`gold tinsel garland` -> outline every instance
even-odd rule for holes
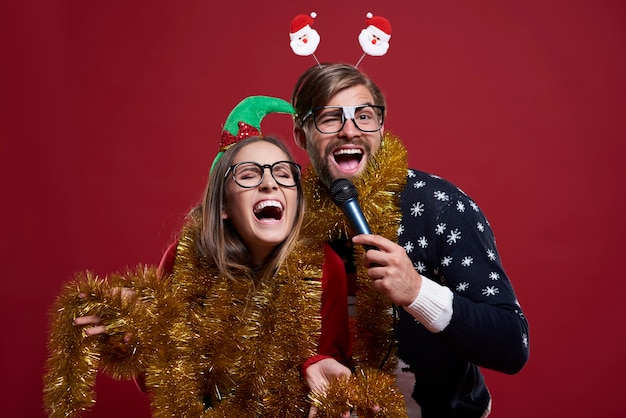
[[[151,339],[156,330],[156,317],[165,314],[167,310],[160,306],[161,295],[167,290],[168,282],[157,279],[156,269],[139,265],[135,270],[101,279],[90,272],[78,274],[64,288],[54,304],[51,314],[52,319],[48,345],[49,356],[44,377],[44,405],[50,417],[72,417],[92,407],[95,402],[95,394],[93,389],[98,369],[115,379],[129,379],[143,371],[149,362],[149,353],[155,349],[158,342]],[[91,337],[85,335],[82,327],[72,325],[75,318],[88,315],[96,315],[105,319],[108,334]],[[130,295],[122,293],[122,288],[133,289],[134,293]],[[133,338],[129,343],[123,342],[127,332]]]
[[[348,382],[334,382],[326,394],[312,394],[311,401],[320,407],[320,416],[337,416],[347,405],[356,407],[360,416],[406,417],[402,395],[397,391],[394,374],[397,363],[393,333],[394,317],[394,308],[390,302],[373,288],[362,261],[364,251],[361,246],[354,246],[354,261],[357,268],[356,331],[354,339],[353,355],[357,371]],[[395,242],[401,217],[399,206],[400,194],[406,184],[407,168],[407,152],[398,137],[386,132],[381,146],[364,173],[353,181],[358,192],[360,205],[373,233],[383,236]],[[307,198],[307,215],[303,233],[316,239],[329,241],[352,236],[351,229],[342,211],[332,202],[327,189],[310,168],[304,175],[304,187]],[[368,407],[374,404],[381,406],[381,411],[373,416]],[[344,401],[338,393],[343,393]]]
[[[361,418],[370,417],[403,418],[407,417],[405,409],[404,397],[397,387],[394,376],[378,370],[369,368],[360,368],[347,379],[339,379],[332,381],[324,394],[312,392],[309,396],[310,401],[320,409],[316,418],[334,417],[341,416],[343,412],[350,408]],[[373,406],[379,407],[377,411],[371,410]]]
[[[323,246],[296,249],[270,282],[257,284],[251,300],[251,278],[234,281],[224,278],[206,264],[196,252],[195,230],[187,226],[181,235],[174,272],[165,281],[159,281],[153,268],[99,279],[88,272],[79,276],[63,290],[53,308],[47,369],[44,379],[44,404],[51,417],[75,417],[95,404],[94,381],[99,368],[115,378],[129,378],[145,371],[146,385],[151,392],[153,416],[208,417],[256,416],[304,416],[308,410],[306,383],[299,374],[298,365],[315,353],[320,330],[321,268],[323,261]],[[98,315],[107,326],[107,335],[86,338],[81,328],[72,325],[73,318],[86,315]],[[126,348],[106,362],[111,347]],[[122,340],[128,330],[136,337],[126,346]],[[134,290],[131,297],[121,297],[121,287]],[[204,398],[207,393],[214,407],[205,410]]]
[[[300,243],[271,281],[258,283],[252,294],[250,280],[233,281],[223,278],[210,269],[197,269],[202,265],[193,240],[193,231],[187,231],[179,242],[176,265],[172,275],[173,289],[187,311],[181,315],[179,321],[169,325],[171,345],[176,350],[164,350],[150,363],[146,383],[153,393],[154,416],[188,416],[215,417],[238,416],[304,416],[309,407],[306,401],[307,387],[298,370],[298,366],[315,353],[320,330],[321,268],[323,261],[323,248],[321,244],[305,249]],[[208,396],[212,408],[205,409],[203,396]]]
[[[373,233],[383,236],[395,242],[401,216],[399,205],[400,194],[406,184],[407,166],[407,155],[406,150],[398,138],[388,133],[384,137],[383,143],[364,173],[353,181],[358,192],[360,205]],[[357,266],[357,300],[356,304],[357,318],[357,329],[356,346],[353,353],[357,364],[377,368],[384,359],[386,352],[380,347],[389,347],[392,340],[393,319],[391,303],[373,288],[361,261],[364,253],[362,246],[354,246],[355,266]],[[319,239],[330,240],[352,236],[350,228],[342,211],[332,202],[327,189],[310,170],[305,175],[305,193],[307,197],[307,221],[304,227],[305,234],[313,235]],[[389,372],[394,371],[395,365],[393,360],[386,363],[385,370]]]
[[[188,225],[181,236],[174,271],[168,278],[159,281],[154,268],[142,267],[102,280],[86,272],[66,286],[54,306],[44,387],[44,404],[51,417],[70,417],[90,408],[96,402],[93,387],[98,368],[113,377],[126,379],[145,372],[147,386],[152,394],[152,408],[155,417],[306,416],[308,410],[306,385],[296,367],[315,352],[320,330],[320,284],[323,255],[322,242],[348,234],[349,228],[342,213],[331,201],[326,191],[310,171],[304,180],[309,206],[302,236],[307,240],[299,244],[271,282],[258,284],[250,303],[250,279],[233,281],[223,278],[198,255],[195,243],[196,231]],[[354,351],[358,369],[349,382],[339,380],[332,383],[326,395],[312,393],[308,399],[319,407],[319,417],[335,416],[349,407],[355,407],[360,416],[405,417],[404,406],[393,377],[396,356],[391,356],[380,372],[376,370],[393,341],[391,305],[371,287],[364,268],[358,267],[357,333]],[[362,208],[373,232],[395,240],[399,219],[398,198],[406,177],[406,151],[397,138],[387,134],[383,146],[363,177],[355,181]],[[73,318],[85,315],[99,315],[107,326],[107,336],[85,337],[81,328],[72,325]],[[131,332],[134,338],[129,345],[122,341],[126,332]],[[133,289],[132,297],[123,297],[119,288]],[[356,265],[361,266],[362,250],[356,248]],[[204,395],[210,399],[213,407],[205,410]],[[368,409],[374,404],[382,408],[377,414]]]

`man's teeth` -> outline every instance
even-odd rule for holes
[[[362,155],[362,151],[359,149],[338,149],[340,150],[336,150],[334,153],[335,156],[342,155]]]

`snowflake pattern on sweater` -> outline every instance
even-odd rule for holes
[[[450,416],[465,411],[463,416],[473,416],[472,411],[479,417],[490,397],[478,367],[484,367],[507,373],[517,373],[526,362],[529,354],[528,324],[500,259],[491,227],[477,204],[466,194],[452,183],[437,176],[411,169],[408,172],[407,184],[401,196],[402,219],[398,231],[398,244],[403,247],[420,274],[453,291],[453,311],[451,321],[441,332],[432,333],[405,311],[400,309],[400,319],[396,330],[398,339],[398,354],[416,376],[416,384],[413,396],[421,404],[423,416]]]

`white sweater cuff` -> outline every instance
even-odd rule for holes
[[[453,293],[449,288],[442,286],[422,275],[423,280],[417,298],[409,305],[403,308],[429,330],[434,333],[442,331],[451,321],[453,310]]]

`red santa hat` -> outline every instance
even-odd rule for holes
[[[368,25],[367,29],[373,33],[377,37],[386,42],[390,41],[391,35],[391,25],[389,21],[385,18],[381,16],[374,16],[370,11],[366,15],[366,24]]]
[[[313,19],[317,16],[316,12],[311,12],[310,15],[302,14],[298,15],[292,20],[290,28],[290,39],[293,40],[298,38],[304,35],[310,31],[313,23]]]

